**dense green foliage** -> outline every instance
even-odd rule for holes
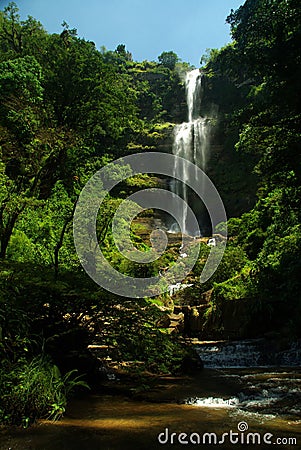
[[[135,62],[123,43],[115,51],[97,50],[94,43],[78,38],[76,31],[63,22],[62,34],[48,34],[40,23],[31,17],[21,22],[15,3],[11,3],[0,15],[0,374],[0,422],[26,425],[38,417],[57,418],[63,414],[70,391],[86,384],[79,375],[92,384],[99,382],[99,374],[108,360],[139,372],[168,373],[178,370],[185,353],[179,343],[178,334],[161,328],[163,308],[173,306],[168,294],[155,300],[123,300],[100,289],[82,272],[74,247],[72,232],[72,221],[78,197],[87,180],[101,167],[123,155],[157,149],[165,145],[174,123],[186,120],[185,94],[181,76],[191,68],[172,51],[163,52],[156,62]],[[227,142],[226,148],[238,154],[233,171],[248,167],[245,183],[252,177],[251,171],[257,174],[257,203],[251,210],[228,221],[229,241],[223,260],[214,276],[202,286],[198,280],[210,249],[202,243],[198,262],[186,280],[194,284],[177,295],[174,300],[196,305],[205,297],[210,300],[203,317],[206,336],[235,336],[257,336],[273,330],[292,338],[300,334],[301,325],[300,246],[301,177],[300,144],[301,13],[297,0],[248,0],[236,11],[232,11],[227,20],[231,27],[233,42],[220,50],[212,50],[205,58],[204,114],[214,104],[219,104],[219,130]],[[133,263],[120,256],[110,231],[112,219],[123,198],[140,189],[160,186],[162,180],[146,175],[132,177],[129,171],[127,180],[114,189],[102,204],[97,225],[98,239],[105,255],[114,267],[129,276],[150,276],[173,264],[179,253],[178,245],[170,245],[162,258],[150,265]],[[133,222],[130,236],[140,250],[150,249],[149,234],[144,221]],[[86,349],[90,343],[99,344],[104,351],[98,359]],[[238,176],[230,181],[239,187],[240,180]],[[216,230],[222,234],[224,223]]]
[[[240,133],[235,149],[246,158],[252,158],[256,162],[253,169],[258,175],[258,200],[254,208],[239,219],[229,220],[230,232],[234,239],[234,245],[241,247],[248,254],[250,274],[242,283],[240,278],[231,280],[215,288],[212,299],[222,310],[225,299],[247,299],[254,314],[249,321],[254,334],[274,330],[295,335],[300,331],[301,290],[300,281],[300,215],[301,207],[300,166],[300,133],[301,113],[300,109],[301,43],[301,18],[300,5],[295,0],[248,0],[236,11],[232,11],[227,20],[231,27],[233,42],[219,51],[211,51],[205,70],[213,81],[221,78],[232,90],[232,103],[227,115],[228,126],[235,126]]]
[[[85,382],[75,377],[72,371],[62,376],[57,366],[52,363],[47,357],[39,356],[32,359],[29,364],[26,359],[20,360],[16,363],[12,365],[3,364],[1,368],[0,377],[1,406],[0,413],[0,421],[6,424],[18,423],[26,427],[36,418],[43,417],[55,420],[62,416],[65,411],[67,403],[67,399],[74,388],[79,386],[88,387]]]
[[[78,375],[93,385],[99,384],[108,356],[118,365],[129,360],[129,367],[137,371],[170,372],[178,369],[184,354],[181,345],[156,325],[162,313],[159,308],[146,300],[125,302],[121,308],[120,299],[98,289],[82,272],[73,243],[72,222],[77,200],[83,186],[96,171],[110,161],[126,154],[156,148],[173,127],[169,122],[183,119],[182,108],[184,90],[179,74],[189,66],[181,62],[173,52],[162,54],[158,62],[135,62],[123,43],[118,45],[115,51],[97,50],[94,43],[77,37],[77,32],[64,22],[61,34],[48,34],[40,23],[32,17],[21,21],[15,3],[11,3],[0,14],[0,294],[0,422],[26,425],[38,417],[58,418],[64,413],[68,396],[73,389],[86,385]],[[107,257],[117,269],[134,276],[143,274],[143,265],[131,264],[119,256],[110,231],[112,218],[124,195],[144,187],[157,186],[158,181],[146,176],[131,178],[107,197],[100,210],[97,231],[99,240]],[[87,345],[95,342],[107,349],[100,361],[87,350]],[[133,230],[132,236],[141,250],[150,248]],[[161,306],[165,298],[157,300]]]

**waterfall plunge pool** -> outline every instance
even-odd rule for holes
[[[250,432],[269,433],[276,437],[296,438],[298,443],[294,448],[301,448],[301,373],[298,368],[246,369],[205,369],[191,376],[179,377],[161,377],[153,380],[148,391],[139,391],[135,386],[121,382],[108,382],[106,386],[107,390],[100,394],[89,395],[72,401],[64,418],[56,423],[41,421],[29,429],[2,429],[0,435],[0,450],[69,450],[132,449],[183,448],[180,444],[170,444],[163,445],[158,442],[158,435],[168,429],[169,433],[216,433],[221,435],[231,429],[236,431],[239,423],[247,423]],[[246,449],[244,445],[224,444],[221,448],[232,449]],[[248,448],[271,448],[262,444],[258,446],[248,446]],[[290,448],[286,445],[276,445],[281,449]],[[202,448],[212,448],[208,445]]]

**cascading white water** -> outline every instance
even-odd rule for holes
[[[188,160],[205,171],[206,165],[206,158],[208,153],[210,133],[209,122],[207,118],[200,117],[201,92],[202,82],[202,75],[198,69],[187,73],[185,81],[187,106],[188,108],[188,121],[176,126],[174,130],[174,139],[172,151],[174,155],[184,158]],[[187,226],[187,214],[189,199],[187,185],[176,180],[177,175],[182,176],[185,181],[188,180],[188,173],[181,173],[181,167],[175,162],[173,174],[174,179],[171,185],[171,191],[180,196],[184,201],[184,205],[180,215],[182,219],[180,226],[184,234],[194,234],[195,230],[189,230]],[[197,171],[194,176],[197,177]]]
[[[188,122],[191,122],[199,116],[199,103],[200,99],[199,98],[200,94],[201,82],[201,74],[198,68],[186,74],[185,84],[186,90],[186,96],[188,111]]]

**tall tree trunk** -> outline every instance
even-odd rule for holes
[[[8,220],[5,226],[1,228],[0,235],[0,258],[3,259],[6,257],[6,254],[10,239],[14,229],[15,224],[23,208],[21,210],[17,211],[16,210]]]

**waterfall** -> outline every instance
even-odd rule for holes
[[[199,114],[199,97],[201,85],[201,74],[198,68],[186,74],[185,84],[186,90],[186,98],[188,110],[188,121],[190,124],[193,120],[198,118]]]
[[[300,366],[301,347],[301,340],[293,342],[285,350],[279,351],[276,342],[270,341],[263,338],[253,339],[237,341],[223,341],[209,342],[204,341],[196,346],[196,350],[206,368],[215,368],[213,369],[230,368],[261,367],[271,367],[275,366],[284,367],[296,367]]]
[[[208,119],[200,116],[202,76],[198,68],[186,74],[185,84],[186,92],[186,97],[188,112],[188,121],[176,126],[174,130],[174,138],[172,152],[175,156],[179,156],[188,160],[205,171],[206,167],[206,160],[208,152],[210,133]],[[176,176],[182,176],[184,180],[188,180],[188,173],[181,173],[181,168],[175,163],[173,171],[174,179],[171,184],[171,191],[181,197],[185,203],[181,212],[182,221],[180,225],[184,234],[194,234],[196,230],[189,230],[187,226],[187,213],[189,201],[189,196],[188,189],[186,184],[176,180]],[[171,229],[175,232],[175,223]],[[197,177],[197,171],[194,176]]]

